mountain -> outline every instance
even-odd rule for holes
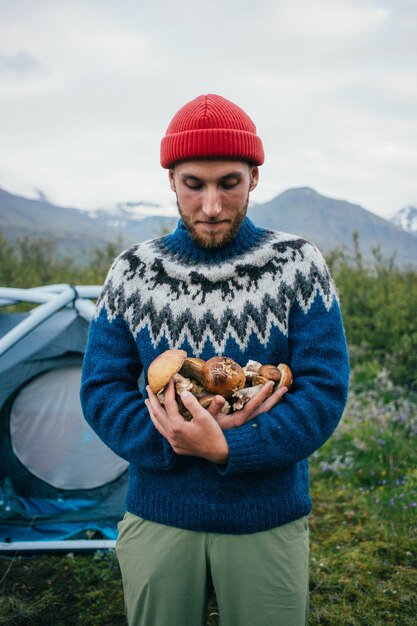
[[[417,207],[409,205],[404,207],[398,211],[392,216],[391,221],[393,224],[398,226],[415,237],[417,237]]]
[[[57,242],[57,251],[61,257],[73,257],[84,263],[93,249],[121,239],[123,247],[170,232],[175,228],[177,217],[166,215],[166,207],[140,202],[120,204],[112,210],[83,211],[75,208],[65,208],[51,204],[44,198],[34,200],[14,195],[0,189],[0,230],[10,241],[25,235],[34,235],[40,237],[53,237]],[[313,242],[325,253],[338,248],[353,249],[353,233],[358,232],[361,251],[365,259],[372,259],[372,250],[379,247],[384,257],[395,255],[396,265],[417,267],[417,238],[404,231],[398,226],[378,216],[355,204],[326,197],[307,187],[286,190],[267,203],[250,205],[248,215],[257,225],[300,235]]]
[[[0,230],[8,239],[13,240],[23,236],[52,237],[57,241],[57,253],[62,257],[77,257],[82,261],[88,257],[92,249],[103,246],[120,238],[125,247],[134,242],[153,238],[173,229],[177,221],[176,217],[158,216],[158,205],[154,205],[156,215],[142,218],[140,213],[135,214],[124,205],[118,205],[113,211],[98,210],[90,212],[72,208],[66,208],[52,204],[43,199],[35,200],[17,196],[0,189]],[[142,207],[149,211],[149,206],[141,202]]]
[[[372,251],[378,247],[385,258],[395,255],[396,264],[402,267],[409,266],[417,267],[417,240],[396,225],[368,211],[361,206],[344,201],[326,197],[307,187],[287,190],[268,202],[249,209],[248,214],[258,225],[300,235],[313,242],[326,254],[337,247],[353,250],[353,234],[358,232],[361,251],[366,260],[372,260]]]

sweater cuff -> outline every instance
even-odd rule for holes
[[[163,471],[172,470],[180,461],[180,464],[183,457],[176,454],[172,447],[166,439],[161,435],[162,441],[162,457],[163,461],[160,469]]]
[[[262,468],[264,461],[264,452],[260,443],[259,427],[256,418],[237,428],[225,430],[224,435],[227,441],[229,449],[229,455],[227,465],[217,465],[217,470],[221,475],[238,474],[253,471]]]

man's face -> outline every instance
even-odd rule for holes
[[[246,214],[250,192],[256,187],[259,175],[257,167],[241,161],[217,160],[193,160],[177,164],[174,169],[169,170],[169,177],[171,189],[176,193],[179,212],[188,231],[197,243],[206,248],[214,248],[221,247],[233,240]]]

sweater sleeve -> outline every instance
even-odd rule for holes
[[[229,460],[226,466],[218,466],[218,471],[226,475],[286,468],[306,458],[323,445],[335,429],[342,415],[347,398],[349,375],[348,353],[339,304],[335,292],[330,309],[326,305],[319,290],[306,312],[297,299],[293,302],[289,316],[288,336],[290,355],[290,365],[294,378],[293,387],[285,395],[282,401],[267,413],[261,414],[241,427],[224,431],[229,447]]]
[[[121,457],[128,461],[149,469],[168,470],[174,466],[178,457],[167,442],[154,427],[138,387],[138,379],[142,370],[142,366],[134,338],[126,321],[118,314],[110,321],[103,306],[98,317],[91,322],[87,347],[84,359],[80,394],[84,417],[105,444]]]

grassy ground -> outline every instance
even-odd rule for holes
[[[311,536],[311,612],[309,624],[332,626],[379,626],[385,623],[400,626],[413,626],[416,622],[417,556],[416,528],[417,474],[417,401],[403,398],[401,390],[391,388],[388,381],[381,379],[377,392],[352,395],[343,420],[333,437],[311,460],[311,478],[314,507],[310,522]],[[92,554],[0,559],[0,624],[19,626],[114,626],[125,624],[120,576],[114,552]],[[215,600],[209,606],[208,625],[214,626],[218,623]]]

